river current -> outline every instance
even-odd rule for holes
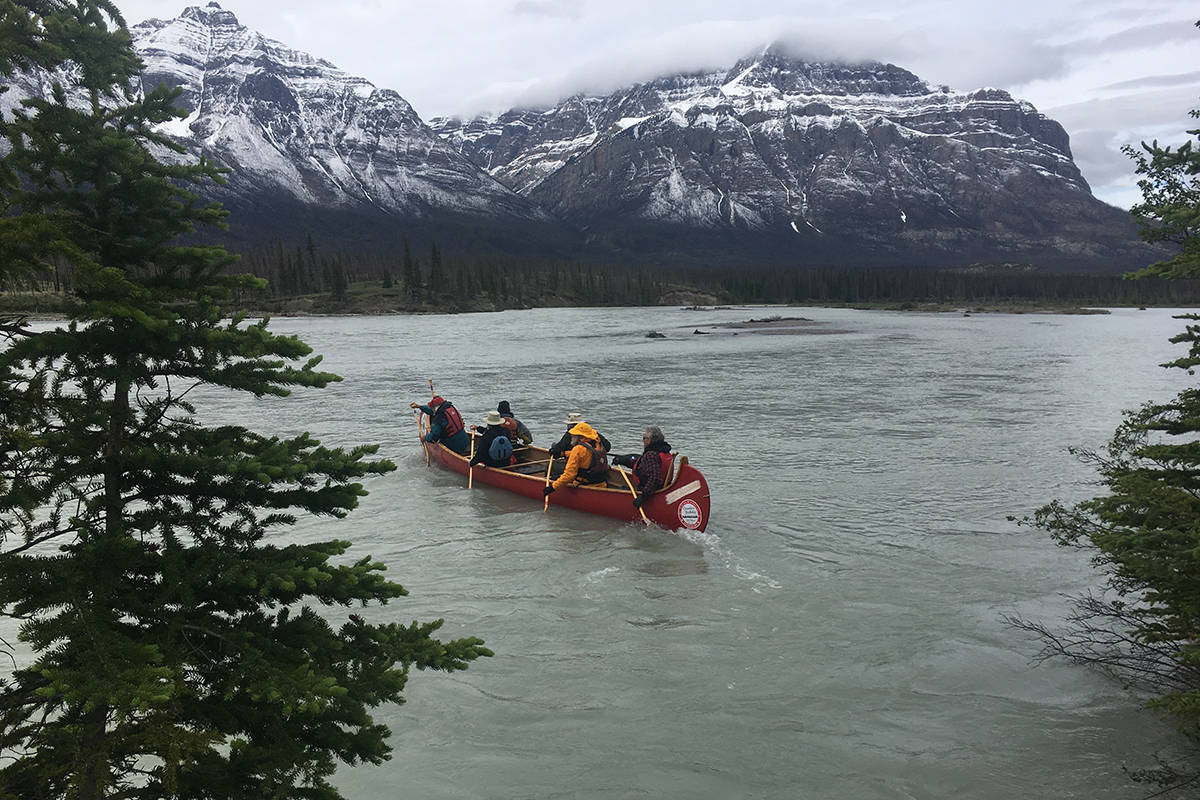
[[[867,312],[836,308],[546,309],[483,314],[273,320],[274,331],[300,334],[344,380],[324,391],[300,390],[288,399],[197,396],[201,416],[287,436],[308,429],[328,444],[378,443],[399,469],[367,484],[371,493],[345,521],[305,520],[292,536],[354,541],[350,556],[376,555],[411,595],[367,613],[373,620],[445,619],[444,638],[479,634],[497,654],[460,673],[413,673],[403,706],[379,709],[377,718],[393,729],[394,757],[383,766],[343,768],[336,781],[349,798],[825,798],[1127,798],[1139,793],[1122,772],[1180,747],[1174,732],[1113,682],[1065,662],[1032,663],[1040,642],[1003,622],[1008,614],[1056,623],[1069,609],[1069,598],[1099,584],[1085,553],[1057,548],[1043,532],[1011,523],[1052,499],[1078,500],[1098,492],[1094,475],[1067,452],[1068,446],[1099,447],[1128,408],[1174,395],[1188,376],[1156,365],[1183,352],[1166,340],[1183,327],[1167,310],[1117,309],[1103,316]],[[709,479],[713,511],[706,533],[668,532],[535,503],[426,466],[408,403],[428,400],[429,380],[471,423],[506,399],[543,446],[562,434],[566,412],[579,411],[623,453],[639,450],[641,429],[651,423]],[[821,323],[796,336],[712,327],[767,315],[802,316]]]

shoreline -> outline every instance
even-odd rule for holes
[[[1088,305],[1020,301],[992,303],[968,303],[901,301],[861,301],[857,302],[748,303],[699,305],[688,305],[675,302],[643,305],[635,307],[666,309],[671,308],[698,313],[739,308],[772,308],[787,309],[820,308],[911,313],[956,313],[966,316],[977,314],[1036,314],[1103,315],[1111,313],[1111,309],[1176,308],[1180,306]],[[386,308],[349,302],[341,304],[329,303],[314,308],[312,304],[293,304],[286,301],[242,308],[237,311],[251,317],[381,317],[403,315],[485,313],[512,310],[531,310],[541,308],[602,308],[615,306],[553,303],[543,305],[463,304],[401,308]],[[26,307],[14,301],[18,295],[0,295],[0,319],[24,318],[29,321],[41,322],[67,319],[68,315],[59,299],[42,298]]]

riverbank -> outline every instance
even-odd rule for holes
[[[978,304],[968,304],[948,302],[881,302],[831,303],[818,304],[823,307],[871,310],[921,312],[929,313],[956,312],[966,315],[994,313],[1015,314],[1043,313],[1062,314],[1101,315],[1110,313],[1108,308],[1129,307],[1117,305],[1102,307],[1054,302],[1043,303],[1019,300]],[[1145,306],[1139,306],[1139,310],[1145,310]]]
[[[384,316],[402,314],[420,314],[471,313],[533,308],[592,307],[608,305],[586,303],[577,298],[560,294],[545,294],[533,301],[480,295],[470,298],[413,298],[403,291],[354,286],[341,300],[327,293],[274,298],[247,298],[231,303],[253,316]],[[665,293],[647,307],[677,306],[697,312],[735,305],[845,308],[928,313],[995,314],[1107,314],[1107,308],[1070,303],[1018,300],[983,303],[904,301],[870,301],[840,302],[809,300],[790,303],[736,303],[708,292],[682,287]],[[34,319],[53,319],[65,317],[72,301],[72,296],[59,292],[0,292],[0,316]]]

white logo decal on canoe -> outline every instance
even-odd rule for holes
[[[702,518],[702,513],[700,507],[695,501],[690,500],[686,500],[678,506],[678,517],[681,523],[688,529],[696,529],[700,526]]]
[[[674,504],[684,497],[698,490],[701,486],[700,481],[695,480],[679,488],[674,490],[667,494],[665,499],[668,505]]]

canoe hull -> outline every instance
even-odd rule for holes
[[[686,457],[677,457],[673,477],[669,485],[652,496],[642,509],[650,522],[669,530],[682,529],[704,531],[708,523],[710,507],[709,487],[702,474],[688,463]],[[619,468],[613,467],[606,485],[560,488],[549,497],[550,508],[563,507],[632,522],[642,520],[641,514],[632,504],[633,495],[625,484]],[[514,470],[489,468],[479,465],[470,470],[471,484],[481,484],[505,490],[542,503],[549,452],[541,448],[525,447],[518,450],[519,461]],[[439,443],[422,442],[429,460],[463,476],[466,482],[469,460]],[[559,472],[565,459],[560,459],[555,462]]]

